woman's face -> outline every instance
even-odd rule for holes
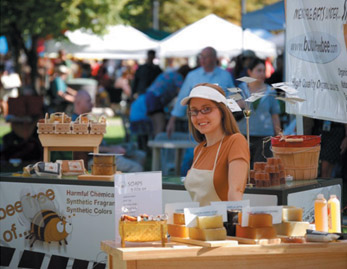
[[[265,65],[261,63],[257,64],[252,70],[248,69],[248,75],[251,77],[256,79],[260,81],[265,81]]]
[[[222,114],[215,103],[213,101],[201,98],[192,98],[189,105],[189,110],[193,112],[198,112],[197,115],[190,115],[193,126],[202,134],[206,135],[211,134],[221,129],[222,129]]]

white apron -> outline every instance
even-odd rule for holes
[[[184,183],[185,187],[188,191],[193,201],[199,202],[200,206],[204,206],[209,205],[211,201],[222,201],[219,197],[216,192],[213,181],[214,173],[220,149],[223,141],[224,136],[220,142],[220,144],[215,158],[214,165],[212,170],[207,170],[197,169],[193,167],[199,158],[201,153],[204,149],[200,151],[198,156],[193,164],[186,177]]]

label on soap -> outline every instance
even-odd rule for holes
[[[181,203],[171,203],[165,204],[165,214],[169,215],[168,216],[168,224],[173,224],[173,214],[176,213],[184,213],[184,208],[190,208],[199,207],[199,202],[183,202]]]
[[[216,205],[225,204],[228,211],[229,210],[242,210],[243,207],[249,207],[250,205],[250,201],[248,200],[243,200],[239,201],[218,201],[210,202],[211,205]]]
[[[242,208],[242,219],[241,226],[243,227],[247,227],[249,222],[249,215],[252,214],[258,213],[259,214],[271,214],[272,216],[272,224],[277,224],[282,222],[282,206],[261,206],[257,207],[246,207]]]
[[[196,220],[197,216],[207,216],[222,215],[223,221],[224,222],[228,221],[227,220],[227,212],[226,205],[224,204],[221,204],[217,205],[212,205],[203,207],[189,208],[184,208],[185,220],[186,226],[189,227],[195,227],[197,226],[197,222]]]

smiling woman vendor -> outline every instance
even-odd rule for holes
[[[188,97],[184,98],[181,102],[182,105],[188,105],[187,111],[188,115],[189,128],[192,133],[194,138],[199,144],[194,150],[194,158],[192,166],[187,175],[184,183],[192,198],[191,200],[200,202],[200,206],[208,205],[212,201],[233,201],[242,199],[245,188],[250,157],[249,149],[245,137],[240,133],[236,122],[231,111],[228,107],[224,91],[218,86],[214,84],[205,83],[194,86]]]

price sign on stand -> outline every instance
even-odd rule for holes
[[[118,231],[119,221],[122,214],[137,216],[141,214],[156,215],[162,214],[162,173],[160,172],[150,172],[132,173],[116,174],[114,179],[115,187],[115,216],[116,242],[120,242],[120,236]]]

